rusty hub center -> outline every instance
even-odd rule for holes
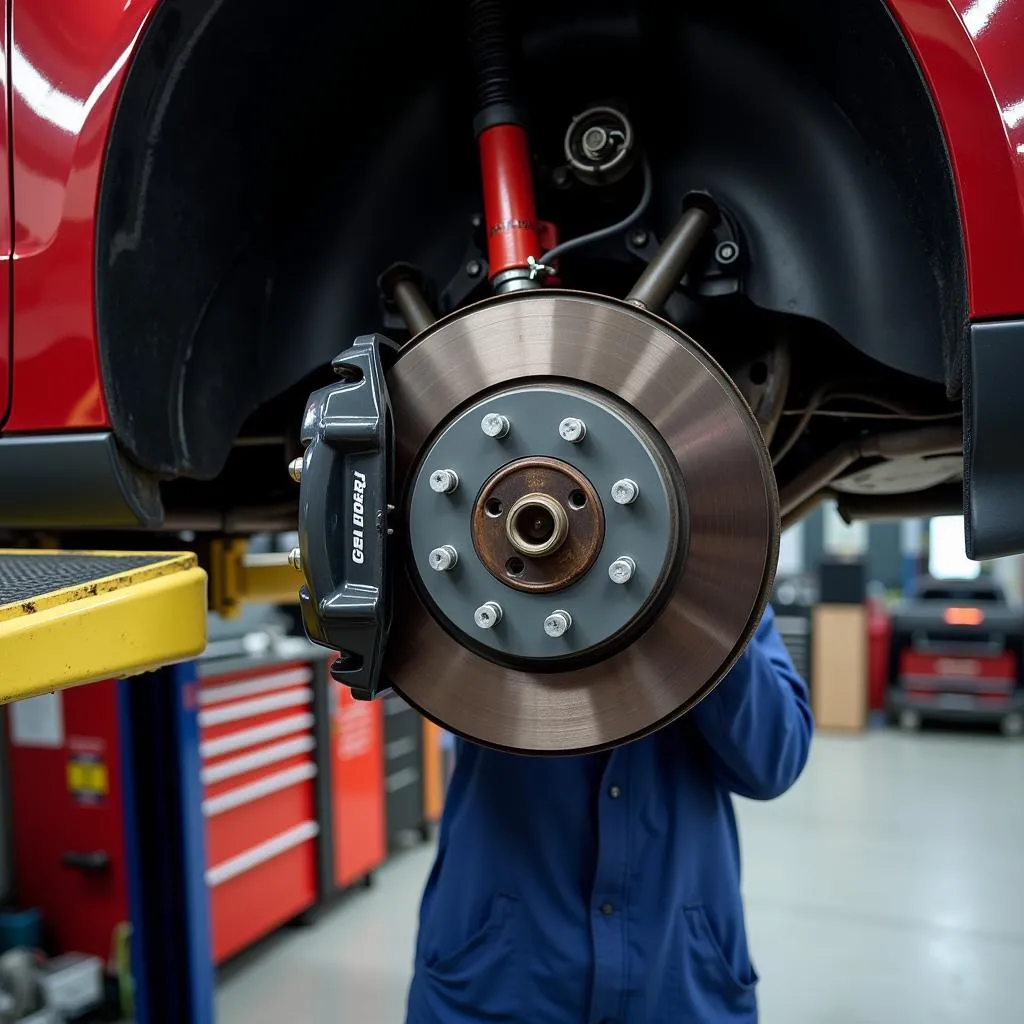
[[[497,471],[484,485],[473,508],[471,531],[476,552],[490,573],[505,584],[517,590],[540,593],[556,591],[571,585],[591,568],[601,549],[604,536],[604,515],[598,495],[588,479],[570,465],[549,457],[533,457],[515,461]]]

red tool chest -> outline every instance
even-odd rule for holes
[[[313,671],[308,663],[297,662],[204,675],[199,695],[200,747],[208,866],[206,876],[210,890],[214,961],[219,963],[314,905],[318,897],[317,837],[319,833],[315,780],[318,770],[316,756]]]

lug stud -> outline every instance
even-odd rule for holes
[[[576,417],[567,417],[560,422],[558,430],[561,438],[570,443],[576,444],[581,442],[586,436],[586,426],[583,420]]]
[[[617,481],[612,485],[611,492],[611,496],[614,502],[621,505],[627,505],[635,502],[639,494],[639,488],[635,481],[628,478],[624,478]]]
[[[433,493],[448,495],[452,494],[457,489],[459,482],[459,478],[456,472],[450,469],[439,469],[430,474],[429,485]]]
[[[296,548],[291,549],[288,555],[288,562],[291,567],[297,570],[301,571],[301,554],[300,550],[297,546]]]
[[[474,613],[474,620],[476,625],[482,629],[490,629],[496,626],[501,620],[503,616],[503,611],[500,605],[496,602],[492,601],[488,601],[476,609]]]
[[[288,466],[288,472],[291,478],[297,483],[301,482],[301,479],[303,467],[303,459],[301,456],[292,460]]]
[[[636,570],[636,565],[634,560],[628,556],[620,556],[611,563],[608,569],[608,575],[612,582],[620,585],[628,583],[633,576]]]
[[[544,621],[543,628],[547,636],[554,638],[558,638],[563,636],[568,632],[572,625],[572,615],[567,611],[559,609],[548,615]]]
[[[508,418],[501,414],[497,413],[486,413],[481,420],[481,430],[488,437],[495,439],[500,439],[505,437],[509,433],[510,425]]]
[[[432,569],[438,572],[447,572],[453,569],[456,565],[458,561],[458,552],[451,544],[446,544],[432,550],[429,554],[428,559],[429,564]]]

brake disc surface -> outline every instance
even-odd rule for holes
[[[604,297],[544,290],[494,299],[443,320],[407,346],[387,376],[396,428],[396,470],[408,530],[386,669],[397,690],[424,713],[453,731],[487,745],[529,753],[571,753],[605,748],[645,734],[685,712],[714,686],[735,660],[761,619],[773,578],[779,539],[778,501],[771,464],[759,428],[739,392],[709,356],[676,328],[640,310]]]

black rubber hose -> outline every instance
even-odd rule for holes
[[[469,51],[474,75],[477,105],[476,128],[478,133],[488,127],[502,123],[522,123],[518,85],[520,54],[520,42],[514,30],[507,0],[468,0],[467,7]]]

